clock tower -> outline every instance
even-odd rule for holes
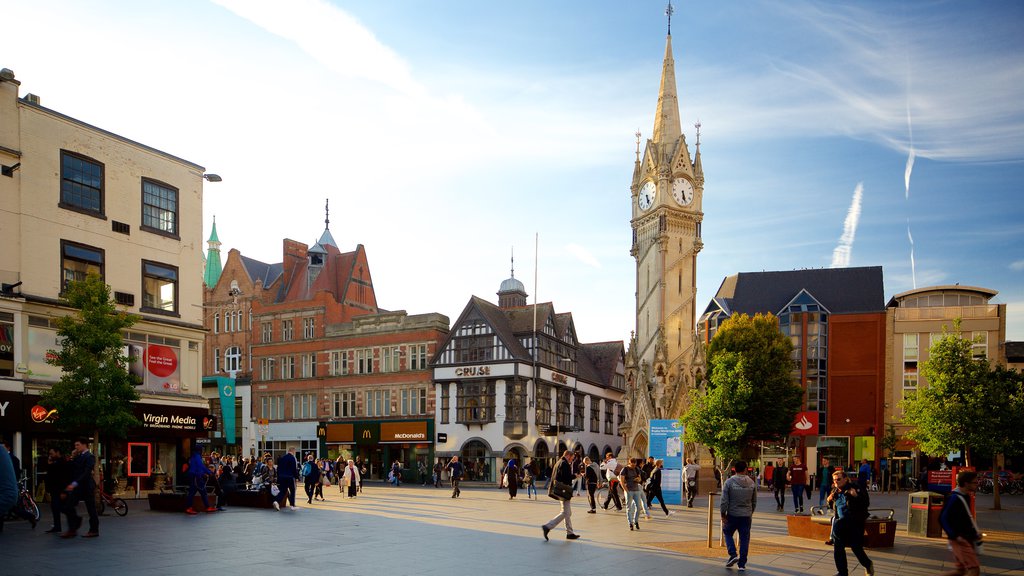
[[[704,179],[700,156],[700,123],[696,124],[696,143],[692,157],[681,128],[669,21],[669,29],[652,135],[642,147],[638,131],[636,156],[631,185],[631,212],[632,244],[630,252],[636,262],[636,327],[627,352],[627,377],[626,418],[621,428],[629,456],[646,456],[648,446],[648,423],[650,419],[676,419],[685,411],[687,390],[698,380],[703,363],[702,352],[695,335],[696,305],[696,273],[697,255],[703,247],[701,232]],[[667,12],[671,19],[671,5]]]

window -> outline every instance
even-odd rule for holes
[[[294,394],[292,397],[293,419],[315,419],[317,414],[316,405],[316,394]]]
[[[260,364],[261,368],[261,380],[274,380],[274,358],[261,358]]]
[[[373,372],[373,349],[368,348],[366,349],[360,349],[355,351],[356,363],[356,374],[369,374]]]
[[[143,261],[143,308],[150,312],[171,313],[177,313],[178,289],[178,268],[147,261]]]
[[[613,434],[613,403],[605,399],[604,424],[604,434]]]
[[[220,321],[220,312],[214,313],[213,320],[213,330],[214,334],[219,333]]]
[[[64,287],[68,282],[85,280],[86,276],[90,273],[98,274],[102,279],[104,275],[104,251],[99,249],[63,240],[61,244],[62,278]]]
[[[267,419],[280,420],[284,419],[284,396],[263,396],[261,399],[261,418]]]
[[[215,347],[214,352],[213,369],[214,373],[220,372],[220,349]]]
[[[590,422],[589,431],[596,433],[600,432],[600,401],[595,397],[591,397],[590,418]]]
[[[914,333],[912,334],[908,333],[903,335],[903,398],[907,398],[913,395],[918,390],[918,370],[919,348],[919,334]]]
[[[526,423],[527,390],[526,389],[526,382],[515,380],[506,384],[506,393],[505,397],[506,403],[505,409],[506,413],[506,421]]]
[[[440,383],[441,395],[441,399],[440,397],[441,405],[440,409],[441,423],[447,425],[450,421],[450,398],[449,383]]]
[[[240,370],[241,362],[241,352],[240,348],[236,346],[232,346],[226,350],[224,358],[224,368],[225,372],[236,372]]]
[[[224,332],[233,332],[233,313],[227,310],[224,314]]]
[[[407,368],[410,370],[423,370],[427,369],[427,344],[419,344],[417,345],[412,345],[407,348],[409,356],[409,360]]]
[[[74,210],[93,213],[102,216],[104,212],[104,165],[93,160],[67,151],[61,151],[61,193],[60,206]]]
[[[294,356],[285,356],[281,358],[281,379],[293,379],[295,372],[294,368],[295,366],[295,360]]]
[[[302,356],[302,378],[311,378],[316,377],[316,366],[317,360],[316,353],[310,353],[310,354]]]
[[[315,318],[303,318],[303,335],[304,339],[311,339],[315,338]]]
[[[334,376],[344,375],[348,373],[348,359],[346,351],[333,351],[331,354],[331,375]]]
[[[178,232],[178,190],[165,184],[152,180],[142,179],[142,229],[156,232],[177,237]]]
[[[426,388],[417,388],[415,389],[403,389],[401,392],[401,415],[419,415],[426,414]]]
[[[976,331],[972,333],[972,357],[977,359],[980,358],[987,358],[988,332],[982,331]]]
[[[356,392],[337,392],[333,394],[333,417],[353,417],[357,416],[356,411]]]
[[[371,390],[366,392],[366,416],[390,416],[390,390]]]
[[[586,395],[578,393],[573,393],[573,408],[574,412],[572,425],[581,431],[584,430],[584,413]]]
[[[561,428],[567,428],[570,424],[570,390],[565,388],[559,388],[556,392],[556,399],[557,425]]]
[[[282,341],[288,341],[292,340],[293,336],[293,321],[289,319],[289,320],[281,320],[282,332]]]
[[[494,386],[492,382],[467,382],[458,384],[457,411],[457,423],[485,423],[494,421],[494,409],[495,401]]]
[[[539,425],[547,425],[551,424],[551,389],[549,385],[537,383],[536,388],[536,423]]]
[[[399,370],[400,364],[400,348],[396,346],[389,346],[381,348],[381,372],[395,372]]]
[[[261,322],[262,343],[270,343],[272,340],[272,322]]]

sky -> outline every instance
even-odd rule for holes
[[[365,246],[380,308],[446,315],[454,322],[473,294],[497,303],[496,291],[513,266],[530,295],[572,314],[581,342],[628,340],[635,325],[635,264],[630,254],[630,189],[638,132],[651,137],[666,39],[664,0],[482,2],[421,0],[358,2],[335,0],[180,0],[161,2],[102,0],[5,0],[0,62],[49,108],[201,165],[224,180],[204,186],[204,240],[215,218],[224,257],[231,248],[264,262],[280,262],[284,237],[312,245],[324,230],[324,201],[330,199],[330,230],[343,252]],[[883,265],[886,297],[918,287],[956,283],[998,290],[994,302],[1008,304],[1007,339],[1024,341],[1024,41],[1024,2],[750,0],[742,2],[676,1],[671,29],[681,116],[692,154],[698,120],[705,177],[703,249],[698,258],[698,311],[703,310],[726,276],[740,272]]]

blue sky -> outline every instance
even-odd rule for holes
[[[215,214],[223,246],[265,261],[280,261],[283,237],[313,243],[323,229],[323,200],[331,198],[331,231],[343,250],[366,246],[380,307],[458,316],[471,294],[490,299],[509,272],[509,251],[516,249],[516,274],[534,297],[535,237],[539,238],[537,294],[561,311],[572,311],[581,341],[626,340],[634,326],[634,265],[630,255],[630,186],[637,128],[648,138],[652,128],[666,35],[663,1],[517,2],[380,2],[228,0],[159,2],[34,0],[5,3],[5,30],[0,37],[0,65],[15,70],[24,93],[37,93],[45,106],[203,165],[225,180],[205,187],[204,239]],[[699,119],[705,177],[703,249],[698,262],[698,308],[703,309],[726,275],[744,271],[882,265],[887,297],[914,287],[956,283],[993,288],[1009,307],[1008,338],[1024,341],[1024,103],[1024,2],[834,2],[757,0],[744,2],[676,2],[672,28],[681,119],[691,148]]]

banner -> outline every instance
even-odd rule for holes
[[[235,382],[234,378],[216,377],[218,388],[221,408],[224,440],[228,444],[235,444],[235,395],[236,393]]]
[[[683,438],[684,426],[677,420],[653,420],[649,420],[650,430],[649,455],[664,461],[664,467],[662,471],[662,492],[666,504],[682,504],[683,444]]]

